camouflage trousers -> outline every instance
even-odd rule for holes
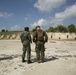
[[[41,61],[39,60],[43,61],[44,61],[45,52],[44,54],[45,50],[44,43],[39,41],[37,41],[36,46],[35,48],[36,52],[37,61]]]
[[[23,49],[22,58],[23,61],[25,59],[26,53],[27,51],[27,60],[30,60],[31,54],[31,49],[30,44],[27,46],[23,45]]]

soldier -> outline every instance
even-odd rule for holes
[[[22,62],[25,62],[25,57],[27,51],[27,61],[28,65],[30,63],[32,63],[30,59],[31,55],[31,50],[30,43],[32,43],[31,36],[29,30],[28,26],[27,28],[26,26],[24,29],[24,33],[23,31],[21,35],[20,34],[21,41],[23,45],[23,49],[22,58]]]
[[[41,30],[40,26],[36,26],[36,30],[33,35],[33,41],[36,45],[35,49],[36,51],[37,61],[38,63],[42,62],[43,63],[44,62],[45,50],[45,45],[44,47],[45,41],[46,43],[48,41],[48,37],[45,31]]]

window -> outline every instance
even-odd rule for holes
[[[60,36],[59,39],[61,39]]]
[[[69,35],[67,35],[67,38],[69,38]]]
[[[52,34],[51,37],[52,39]]]

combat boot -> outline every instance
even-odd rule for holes
[[[22,60],[22,62],[26,62],[26,60]]]
[[[41,63],[44,63],[44,60],[41,60]]]
[[[41,61],[37,61],[37,63],[41,63]]]
[[[30,60],[27,61],[28,65],[29,64],[33,62]]]
[[[42,62],[38,59],[37,58],[37,63],[41,63]]]

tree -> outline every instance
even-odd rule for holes
[[[8,32],[8,30],[5,31]]]
[[[32,32],[36,31],[36,28],[35,28],[31,30],[33,31]]]
[[[73,33],[71,32],[76,32],[76,28],[74,24],[70,24],[68,27],[68,32]]]
[[[1,32],[5,32],[5,29],[2,29]]]
[[[55,28],[57,28],[57,32],[67,32],[67,28],[66,27],[62,25],[59,25]]]
[[[52,27],[51,27],[45,31],[49,32],[56,32],[56,28]]]

